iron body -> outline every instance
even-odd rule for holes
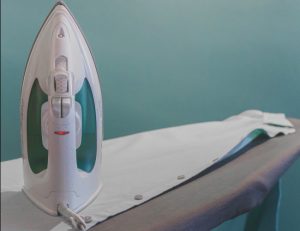
[[[21,128],[24,182],[23,192],[40,208],[51,215],[58,215],[57,206],[62,204],[77,212],[89,204],[97,195],[102,188],[101,171],[102,121],[102,100],[100,84],[94,62],[86,41],[75,20],[64,3],[58,2],[47,17],[37,36],[29,57],[27,63],[22,86],[21,103]]]

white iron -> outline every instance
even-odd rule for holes
[[[24,174],[24,192],[39,208],[52,215],[60,215],[59,206],[77,212],[89,204],[97,195],[101,189],[102,183],[100,178],[101,162],[102,128],[102,99],[100,85],[94,62],[85,39],[72,15],[63,2],[57,2],[41,28],[33,46],[27,64],[22,87],[21,104],[21,128]]]

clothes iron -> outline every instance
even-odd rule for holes
[[[22,85],[21,104],[21,128],[24,182],[23,191],[36,206],[51,215],[66,215],[74,218],[76,223],[83,227],[81,218],[75,214],[93,201],[101,189],[102,183],[100,175],[101,167],[102,123],[102,99],[100,85],[95,65],[90,50],[80,29],[71,13],[63,2],[57,2],[47,17],[36,38],[28,59]]]

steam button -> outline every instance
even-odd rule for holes
[[[51,105],[52,111],[55,117],[60,118],[61,116],[61,98],[59,97],[53,97],[51,101]]]
[[[67,97],[63,97],[62,100],[62,116],[63,118],[67,116],[69,114],[72,102],[71,104],[71,98]]]

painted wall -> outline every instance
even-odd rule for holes
[[[85,34],[93,51],[97,66],[100,71],[103,90],[104,108],[105,138],[120,136],[141,131],[189,123],[212,120],[219,120],[244,110],[253,108],[273,112],[283,112],[292,117],[300,117],[300,2],[291,0],[282,1],[278,0],[153,0],[89,0],[85,1],[73,0],[66,2],[75,15]],[[55,1],[26,0],[2,0],[1,15],[1,153],[1,161],[20,157],[19,114],[19,105],[22,77],[29,51],[40,26]],[[289,178],[284,180],[287,189],[283,196],[283,225],[290,225],[289,230],[295,230],[296,221],[288,215],[289,210],[300,208],[300,201],[293,202],[292,195],[296,196],[297,187],[292,181],[300,176],[300,165],[299,161],[289,173]]]

